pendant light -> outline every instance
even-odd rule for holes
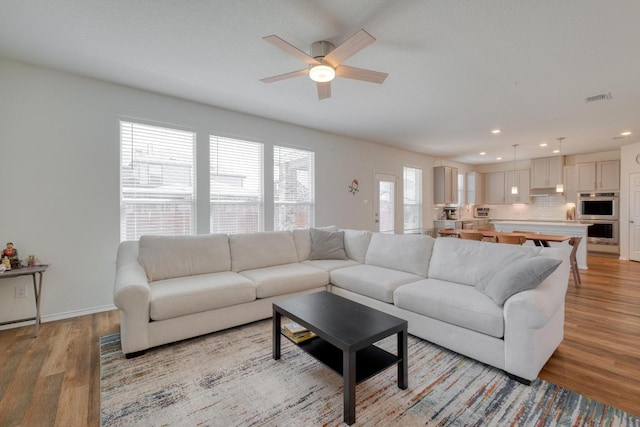
[[[556,193],[563,193],[564,191],[564,186],[562,182],[557,184],[556,185]],[[564,138],[566,137],[559,137],[558,139],[557,137],[558,143],[558,154],[561,155],[561,148],[562,140],[566,139]]]
[[[519,144],[515,144],[513,145],[514,153],[514,165],[513,169],[514,175],[513,174],[514,184],[517,184],[516,183],[516,148]],[[511,194],[513,195],[517,195],[518,193],[518,187],[517,185],[513,185],[511,188]]]

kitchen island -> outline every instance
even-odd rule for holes
[[[582,224],[575,221],[552,221],[494,220],[490,220],[497,231],[512,232],[516,230],[536,232],[546,234],[570,235],[576,237],[581,237],[582,239],[576,253],[576,260],[580,269],[587,269],[587,229],[591,224]],[[550,246],[555,246],[566,245],[566,243],[551,243]],[[527,241],[527,245],[532,243]]]

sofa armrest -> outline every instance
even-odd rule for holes
[[[530,381],[536,378],[539,372],[563,339],[564,329],[564,305],[570,270],[569,255],[570,249],[556,248],[544,248],[539,255],[562,259],[562,262],[553,274],[552,274],[536,288],[518,293],[509,298],[504,306],[505,336],[505,370],[511,374]]]
[[[137,242],[123,242],[119,245],[116,266],[116,275],[114,287],[114,303],[120,311],[120,319],[121,341],[123,353],[128,354],[149,348],[148,333],[149,315],[151,295],[149,285],[145,271],[138,261],[137,256]]]
[[[504,309],[505,327],[509,327],[509,323],[513,321],[525,323],[530,328],[543,328],[560,308],[564,306],[565,296],[568,284],[570,268],[569,251],[562,248],[545,248],[540,255],[563,260],[556,270],[539,285],[534,289],[520,292],[512,296],[505,302]]]

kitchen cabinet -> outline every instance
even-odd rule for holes
[[[519,171],[497,172],[484,174],[484,179],[485,183],[484,187],[485,195],[484,204],[529,203],[530,185],[529,170],[517,170]],[[518,186],[518,194],[515,195],[511,194],[511,190],[514,185]]]
[[[436,232],[441,229],[446,228],[462,229],[462,221],[458,220],[434,220],[434,227],[433,227]]]
[[[434,167],[434,204],[458,204],[458,169],[453,167],[445,166]]]
[[[465,220],[434,220],[434,224],[433,229],[437,231],[443,228],[466,229],[473,230],[490,228],[490,220],[486,219],[467,219]]]
[[[557,156],[553,157],[531,159],[531,188],[535,189],[542,188],[551,188],[563,182],[563,168],[564,160],[562,156]]]
[[[484,203],[484,178],[482,173],[474,172],[466,173],[466,204],[479,205]]]
[[[567,203],[577,203],[577,196],[576,173],[575,166],[571,165],[572,166],[564,166],[563,171],[563,181],[565,201]]]
[[[529,203],[530,183],[530,170],[518,170],[516,171],[510,171],[505,173],[505,200],[507,204],[522,203]],[[513,186],[518,186],[518,194],[512,194],[511,190]]]
[[[618,159],[609,161],[582,163],[576,164],[576,176],[578,191],[590,191],[619,190],[620,185],[619,182],[620,176],[619,163]]]
[[[505,172],[495,172],[493,173],[488,173],[484,174],[484,200],[485,204],[505,204]]]

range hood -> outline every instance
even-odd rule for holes
[[[549,196],[560,196],[564,195],[564,192],[558,192],[556,191],[556,187],[554,186],[555,187],[541,188],[536,188],[530,189],[529,195],[530,197]]]

